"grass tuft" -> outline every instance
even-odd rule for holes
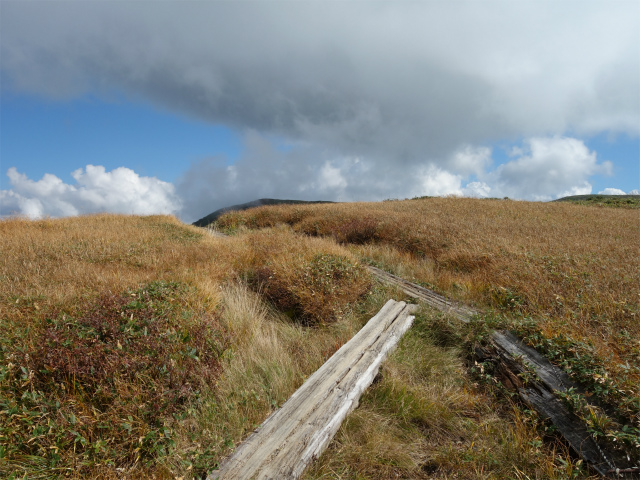
[[[291,242],[292,233],[286,230],[261,232],[249,237],[251,244],[260,246],[254,248],[255,256],[252,267],[246,271],[250,284],[278,308],[305,325],[329,324],[338,320],[348,313],[350,305],[354,304],[369,291],[371,284],[371,276],[354,256],[327,240],[306,238]]]

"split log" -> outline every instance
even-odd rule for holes
[[[603,476],[612,475],[627,478],[638,478],[634,473],[636,467],[622,451],[597,443],[589,432],[583,420],[568,410],[564,403],[555,393],[573,389],[579,393],[583,390],[564,371],[556,366],[534,349],[526,345],[511,332],[494,331],[490,336],[488,349],[476,349],[476,356],[481,360],[490,359],[496,368],[496,372],[504,384],[517,392],[520,398],[543,418],[551,421],[576,454]],[[450,314],[464,322],[468,322],[479,312],[444,297],[432,291],[374,267],[367,268],[383,283],[397,286],[408,295],[446,313]],[[536,378],[525,383],[522,377],[527,375],[530,369],[534,371]],[[597,400],[590,400],[594,404],[598,404]]]
[[[417,306],[389,300],[381,310],[348,342],[344,345],[294,393],[280,409],[276,411],[253,433],[214,471],[208,476],[207,480],[226,479],[298,479],[310,463],[322,453],[339,428],[348,413],[356,407],[363,392],[373,381],[383,361],[412,323],[414,318],[411,314]]]

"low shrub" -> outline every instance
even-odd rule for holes
[[[297,320],[307,325],[332,323],[345,314],[348,308],[368,292],[371,285],[371,277],[364,267],[358,263],[349,252],[327,240],[312,238],[301,238],[287,231],[258,233],[252,239],[256,255],[252,268],[248,271],[250,284],[278,308]]]
[[[189,292],[187,287],[178,283],[156,282],[137,290],[117,295],[106,293],[75,318],[62,315],[47,318],[39,336],[31,348],[3,346],[0,352],[0,424],[0,473],[6,473],[26,458],[36,459],[50,471],[75,469],[80,475],[85,467],[94,467],[106,458],[112,467],[130,466],[138,462],[147,462],[166,455],[172,446],[170,420],[188,400],[196,396],[203,382],[212,381],[220,371],[219,360],[228,342],[216,319],[188,309],[182,300]]]
[[[332,236],[337,242],[344,244],[363,244],[375,242],[380,239],[379,230],[379,221],[372,217],[346,217],[342,223],[326,225],[321,225],[316,221],[312,221],[305,223],[301,223],[297,230],[309,234],[316,236],[322,234],[323,227],[328,230],[328,234]]]

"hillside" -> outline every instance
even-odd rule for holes
[[[216,461],[299,386],[301,379],[316,370],[361,324],[360,316],[345,316],[371,286],[371,279],[348,251],[333,242],[319,239],[298,240],[285,232],[256,233],[233,239],[216,239],[195,227],[183,225],[174,218],[104,215],[40,221],[17,219],[0,221],[0,249],[4,256],[0,270],[0,477],[122,478],[122,472],[140,478],[200,477],[212,469]],[[267,296],[295,315],[297,322],[285,321],[267,306]],[[327,324],[325,329],[307,332],[305,325]],[[247,289],[247,279],[250,286],[261,292],[259,296]],[[315,284],[313,296],[304,289]]]
[[[219,228],[236,231],[284,226],[300,234],[333,238],[367,261],[413,281],[423,284],[488,312],[483,322],[513,329],[582,382],[589,394],[603,397],[612,418],[595,428],[598,434],[623,438],[628,430],[639,436],[640,390],[640,357],[638,348],[640,304],[640,220],[634,210],[597,208],[566,203],[540,203],[491,200],[427,198],[417,200],[323,206],[261,208],[250,213],[228,213],[217,222]],[[608,422],[611,432],[602,426]]]
[[[482,340],[488,326],[514,329],[604,399],[606,411],[591,412],[594,435],[609,435],[624,447],[640,438],[637,422],[640,355],[638,349],[640,221],[634,211],[565,204],[438,198],[377,203],[264,206],[221,216],[215,225],[234,235],[219,239],[173,218],[105,215],[36,221],[20,219],[0,221],[0,446],[0,477],[7,478],[201,478],[279,405],[390,298],[404,299],[403,293],[375,282],[362,265],[368,262],[489,312],[469,327],[422,306],[410,331],[324,455],[307,473],[305,478],[587,478],[590,474],[547,429],[543,421],[501,392],[490,372],[473,363],[472,351]]]
[[[193,225],[200,227],[205,227],[214,222],[223,214],[234,211],[243,211],[249,209],[267,205],[282,205],[307,204],[334,203],[327,201],[309,201],[295,200],[273,199],[268,199],[264,198],[241,204],[225,207],[217,210],[194,222]]]
[[[578,204],[587,205],[609,207],[632,208],[640,208],[640,195],[608,195],[594,194],[592,195],[579,195],[563,197],[553,201],[556,202],[570,202]]]

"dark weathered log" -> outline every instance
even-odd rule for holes
[[[550,420],[574,451],[599,473],[605,476],[614,474],[619,478],[637,478],[635,467],[621,451],[597,443],[589,432],[584,422],[577,416],[569,411],[562,400],[555,393],[574,389],[580,393],[580,387],[561,369],[554,365],[534,349],[526,345],[511,332],[494,331],[489,338],[490,344],[488,349],[477,349],[476,354],[481,360],[490,359],[496,368],[496,374],[505,386],[516,391],[524,402],[539,413],[541,417]],[[466,322],[479,312],[452,301],[425,288],[373,267],[367,267],[377,278],[384,283],[398,286],[408,295]],[[535,372],[535,378],[525,380],[531,371]]]
[[[390,300],[349,342],[344,345],[296,391],[282,407],[274,413],[221,464],[219,468],[208,476],[208,480],[223,479],[292,479],[299,478],[307,466],[324,450],[339,428],[346,415],[357,406],[360,396],[373,381],[383,360],[410,326],[414,317],[410,315],[416,306]]]

